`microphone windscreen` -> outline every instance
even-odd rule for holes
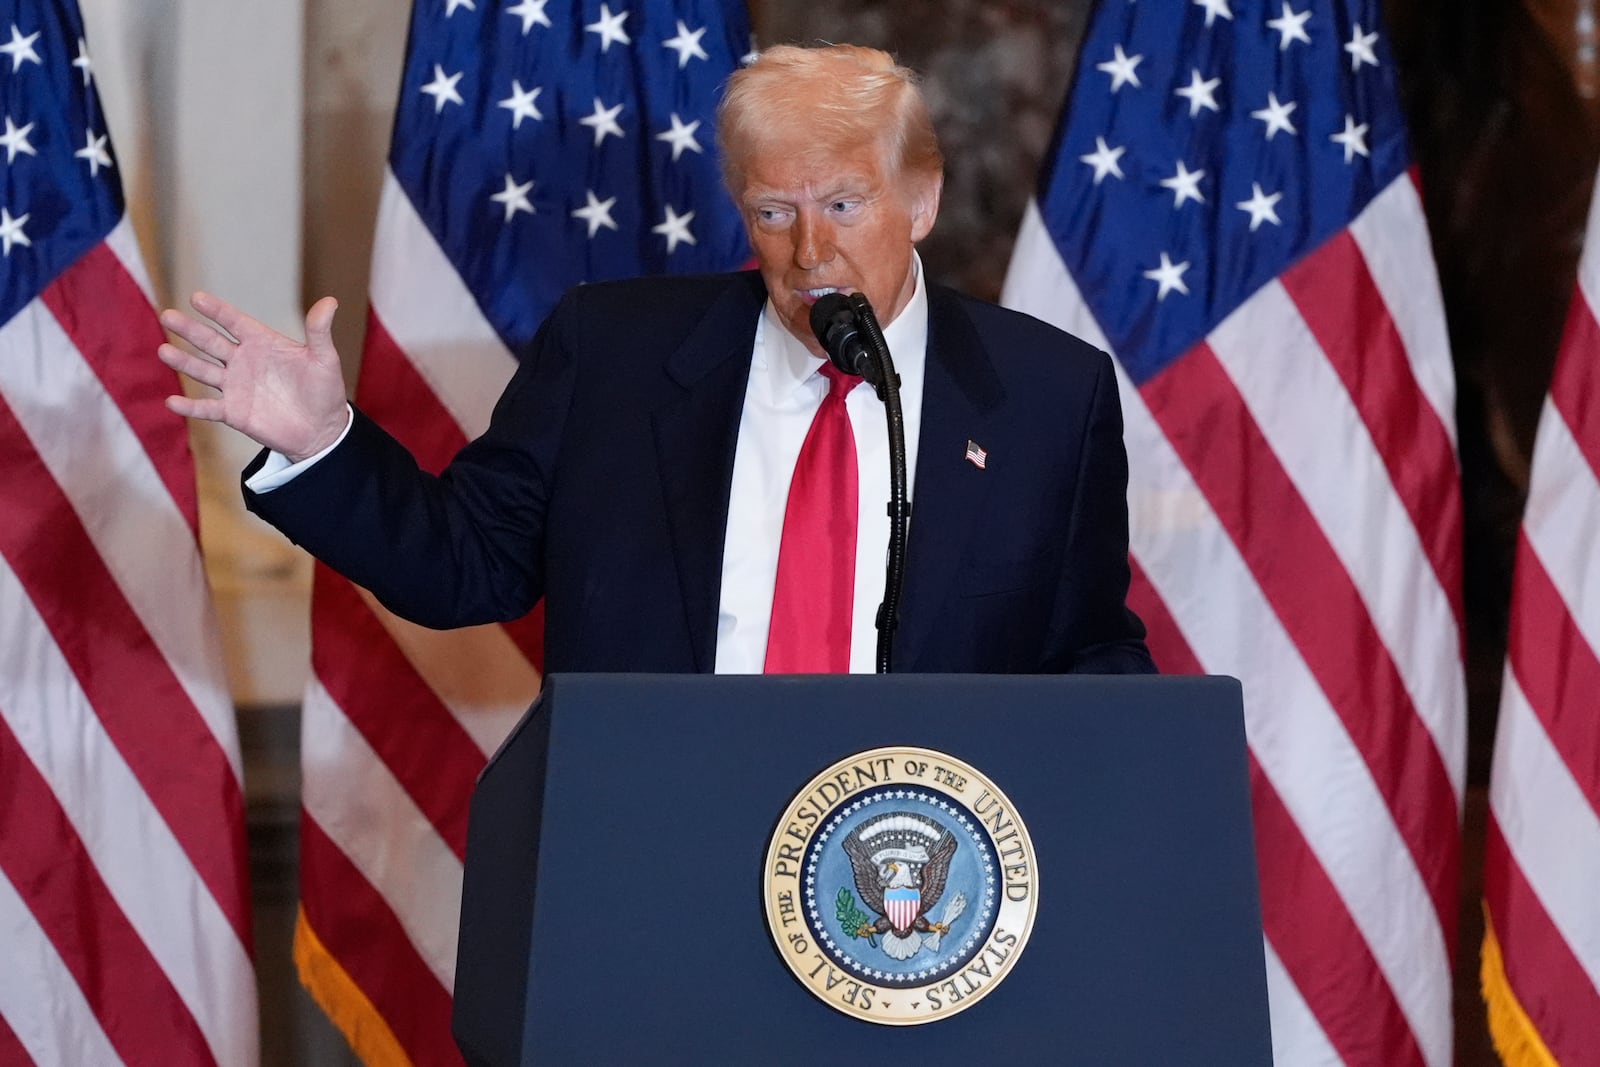
[[[831,349],[829,334],[839,327],[854,327],[854,312],[846,296],[837,292],[822,295],[813,305],[809,314],[809,321],[814,334],[825,349]]]
[[[809,316],[812,330],[833,364],[843,372],[871,379],[871,360],[861,336],[856,309],[847,297],[837,292],[823,295],[812,307]]]

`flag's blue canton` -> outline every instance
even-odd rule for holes
[[[1350,223],[1364,206],[1407,167],[1408,154],[1393,72],[1376,0],[1349,3],[1320,0],[1103,0],[1082,45],[1071,95],[1039,193],[1045,222],[1089,306],[1130,375],[1141,384],[1194,345],[1262,285]]]
[[[58,0],[0,0],[0,205],[0,322],[9,321],[72,263],[107,236],[124,212],[104,117],[93,83],[82,21],[75,4]]]
[[[563,291],[577,283],[644,274],[735,269],[750,257],[743,228],[722,186],[713,137],[715,107],[726,79],[752,44],[742,0],[545,0],[416,0],[391,156],[392,171],[512,352],[520,353]]]

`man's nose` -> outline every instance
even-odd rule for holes
[[[830,226],[827,222],[807,212],[803,212],[796,218],[796,237],[794,259],[797,266],[805,270],[815,269],[833,258],[834,250]]]

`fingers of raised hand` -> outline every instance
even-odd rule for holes
[[[167,366],[173,370],[211,388],[221,389],[225,376],[224,367],[215,362],[200,358],[169,343],[165,343],[158,347],[158,358]]]
[[[180,416],[216,422],[224,419],[224,407],[222,401],[216,397],[205,398],[191,397],[183,395],[171,395],[166,398],[165,403],[168,410]]]
[[[243,341],[250,337],[258,335],[269,335],[274,338],[280,337],[277,333],[231,304],[209,293],[198,291],[191,298],[191,306],[203,316],[218,324],[233,337]]]
[[[160,319],[162,326],[191,345],[196,349],[219,363],[226,364],[236,347],[235,342],[210,325],[173,309],[161,311]]]

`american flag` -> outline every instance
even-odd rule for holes
[[[0,144],[6,160],[0,195],[0,694],[0,1063],[254,1064],[258,1054],[240,764],[235,725],[198,545],[195,477],[185,424],[162,406],[177,380],[153,358],[163,339],[122,197],[80,13],[67,0],[0,0]]]
[[[739,218],[722,189],[712,133],[721,86],[751,45],[746,12],[736,0],[653,2],[545,0],[418,0],[414,12],[376,238],[368,331],[356,402],[436,471],[481,430],[516,361],[563,290],[580,282],[647,273],[712,271],[739,267],[750,257]],[[305,983],[369,1063],[458,1063],[449,1028],[468,799],[478,770],[539,689],[540,631],[537,621],[435,634],[399,621],[362,591],[319,567],[313,597],[313,679],[306,697],[303,732],[302,909],[295,950]]]
[[[1481,969],[1494,1039],[1506,1063],[1593,1063],[1600,1052],[1600,721],[1595,694],[1600,692],[1600,568],[1596,567],[1596,533],[1600,527],[1600,207],[1597,199],[1590,212],[1584,255],[1553,380],[1539,423],[1528,498],[1517,548],[1508,646],[1490,790],[1490,818],[1485,863],[1486,936]]]
[[[1375,0],[1104,0],[1090,22],[1052,154],[1018,238],[1004,300],[1106,348],[1118,362],[1129,459],[1133,604],[1150,626],[1154,655],[1165,671],[1234,674],[1244,685],[1274,1047],[1278,1063],[1449,1064],[1452,1044],[1451,967],[1456,931],[1465,722],[1461,650],[1460,507],[1453,421],[1454,387],[1436,276],[1396,95],[1394,67]]]

